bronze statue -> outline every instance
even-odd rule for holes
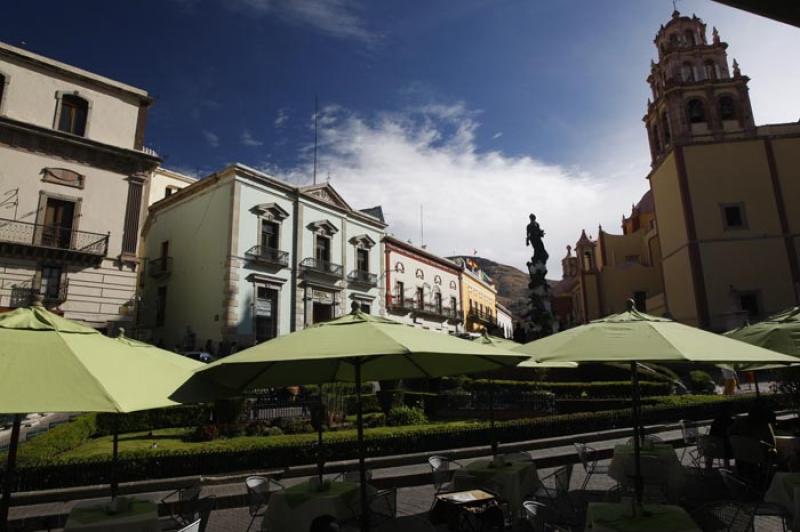
[[[549,255],[544,246],[543,238],[545,234],[538,223],[534,214],[529,215],[530,222],[527,226],[526,244],[533,247],[533,255],[527,265],[529,274],[528,293],[528,309],[525,316],[526,320],[523,333],[527,341],[534,340],[553,333],[553,318],[551,309],[550,288],[546,278],[547,272],[546,265]]]
[[[534,248],[533,262],[534,264],[538,262],[545,263],[547,262],[549,255],[545,249],[543,241],[545,234],[536,220],[536,216],[533,214],[529,215],[530,222],[527,226],[526,246],[530,245]]]

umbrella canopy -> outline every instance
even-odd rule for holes
[[[179,387],[203,364],[131,339],[112,339],[91,328],[63,318],[37,305],[0,315],[0,413],[54,412],[115,412],[122,413],[177,405],[169,396]]]
[[[198,375],[207,375],[220,385],[241,390],[272,386],[342,381],[355,382],[355,363],[359,360],[362,381],[408,378],[430,378],[450,375],[488,371],[517,364],[528,357],[508,350],[461,339],[442,333],[424,330],[356,310],[351,313],[335,320],[314,325],[300,331],[273,339],[219,360],[197,371]]]
[[[752,325],[747,325],[725,333],[725,336],[744,342],[796,357],[800,357],[800,305],[769,317],[763,321]]]
[[[675,322],[670,319],[651,316],[632,309],[625,312],[594,321],[524,345],[514,351],[534,357],[536,362],[568,361],[573,362],[679,362],[734,363],[758,362],[783,364],[797,362],[795,358]]]

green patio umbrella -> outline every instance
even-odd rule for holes
[[[645,362],[692,362],[725,363],[750,362],[787,364],[797,360],[791,357],[672,321],[638,312],[632,301],[628,301],[629,310],[625,312],[594,321],[524,345],[514,350],[534,357],[537,362],[567,361],[572,362],[626,362],[630,363],[633,392],[633,423],[634,433],[636,501],[641,506],[642,487],[640,471],[640,428],[639,424],[640,404],[637,363]]]
[[[0,508],[0,524],[6,525],[22,414],[32,412],[104,412],[123,413],[177,405],[170,397],[202,363],[129,339],[112,339],[91,328],[63,318],[37,305],[0,314],[0,413],[15,414],[3,483],[3,496]],[[202,381],[195,381],[192,386],[199,386]]]
[[[278,337],[217,361],[198,371],[197,375],[206,375],[224,387],[243,391],[261,387],[341,381],[355,383],[357,398],[357,426],[359,462],[361,478],[361,507],[367,509],[367,493],[365,476],[361,395],[361,382],[407,378],[430,378],[485,371],[515,365],[526,358],[505,350],[406,325],[387,319],[362,313],[354,303],[352,313],[332,321],[318,324],[288,335]],[[369,512],[362,511],[361,531],[369,530]]]
[[[750,344],[766,348],[770,350],[800,358],[800,305],[771,316],[760,322],[750,325],[746,325],[725,333],[727,337],[742,341]]]

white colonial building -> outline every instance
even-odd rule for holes
[[[351,208],[328,183],[299,188],[237,163],[177,191],[151,206],[143,234],[148,268],[143,280],[140,326],[142,334],[167,347],[196,348],[211,344],[225,353],[232,345],[247,346],[344,315],[355,301],[364,312],[380,314],[382,265],[381,242],[386,226],[376,210],[360,211]]]
[[[504,338],[511,339],[513,338],[513,332],[514,328],[513,321],[513,317],[511,311],[499,303],[496,303],[496,322],[498,333],[501,333]]]
[[[392,319],[424,328],[446,332],[457,333],[462,322],[460,284],[460,267],[447,259],[443,258],[391,236],[385,236],[384,241],[385,267],[386,307],[387,315]]]
[[[137,256],[138,238],[144,216],[151,172],[157,167],[160,159],[143,145],[147,110],[153,101],[145,91],[0,42],[0,310],[31,304],[32,299],[42,297],[45,305],[66,316],[105,331],[132,321],[138,264]]]

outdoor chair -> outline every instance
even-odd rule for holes
[[[738,504],[733,501],[717,501],[704,504],[694,509],[690,515],[692,519],[703,532],[751,532],[752,522],[751,516],[747,512],[743,512]]]
[[[436,495],[445,491],[451,490],[454,487],[451,479],[451,467],[454,465],[459,467],[462,465],[456,461],[441,455],[433,455],[427,459],[432,471],[432,480]]]
[[[201,520],[199,519],[194,522],[179,530],[178,532],[200,532]]]
[[[707,470],[711,470],[715,467],[728,467],[729,457],[726,452],[726,440],[722,437],[707,435],[700,435],[697,439],[698,463]]]
[[[573,468],[573,464],[568,464],[557,469],[552,473],[540,479],[541,485],[534,495],[538,503],[546,505],[549,511],[550,517],[549,522],[557,524],[572,525],[577,525],[577,518],[574,505],[569,492]]]
[[[256,519],[265,515],[270,493],[283,489],[284,487],[281,483],[271,478],[260,476],[250,476],[245,479],[247,491],[248,511],[251,519],[246,530],[249,531]]]
[[[580,459],[586,474],[584,481],[581,486],[581,491],[585,491],[592,476],[596,474],[601,474],[608,475],[609,471],[608,465],[602,465],[598,464],[597,451],[585,444],[581,443],[574,443],[578,455]]]
[[[391,489],[380,490],[371,496],[368,502],[370,515],[370,523],[373,525],[379,525],[385,522],[395,519],[397,514],[397,488],[389,488]]]
[[[168,507],[169,511],[169,516],[175,528],[182,528],[194,523],[199,518],[197,507],[202,489],[202,485],[198,482],[185,487],[177,489],[170,493],[160,500],[160,504]]]
[[[571,528],[562,527],[553,523],[549,509],[546,505],[537,501],[528,500],[523,502],[524,518],[529,528],[534,532],[569,532]]]
[[[780,505],[763,501],[763,494],[744,479],[738,476],[731,471],[724,469],[720,469],[719,471],[725,485],[731,496],[739,506],[739,510],[747,515],[750,523],[753,524],[755,517],[759,516],[764,517],[774,517],[780,519],[784,532],[786,532],[786,520],[791,518],[787,511]]]
[[[693,466],[698,468],[701,467],[699,446],[700,432],[698,428],[689,421],[682,419],[679,423],[681,431],[683,443],[683,447],[680,459],[682,464],[687,453],[689,454]]]

